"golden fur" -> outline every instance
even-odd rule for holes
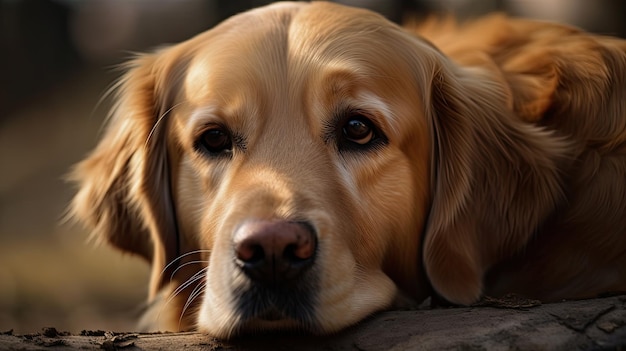
[[[302,329],[315,333],[334,332],[404,300],[421,301],[432,294],[456,304],[472,304],[485,295],[496,296],[511,292],[546,301],[589,297],[626,288],[626,41],[592,35],[566,26],[495,16],[462,26],[449,21],[432,21],[403,29],[369,11],[321,3],[280,3],[241,14],[187,41],[134,59],[117,87],[117,102],[100,145],[72,172],[79,189],[72,205],[74,215],[94,229],[96,236],[149,261],[153,267],[149,297],[153,305],[143,319],[145,330],[200,329],[222,338],[265,329]],[[318,244],[313,267],[288,295],[266,295],[285,318],[264,318],[255,311],[268,302],[249,296],[252,307],[241,308],[240,299],[255,285],[233,265],[233,233],[248,220],[306,221],[313,228]],[[226,133],[232,149],[206,153],[197,144],[215,126]],[[363,147],[346,137],[346,121],[365,120],[374,131]],[[292,315],[283,304],[294,304]]]

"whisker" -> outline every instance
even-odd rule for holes
[[[164,276],[162,275],[174,264],[183,258],[190,255],[200,253],[210,253],[210,250],[202,249],[198,249],[200,250],[196,250],[185,253],[172,260],[171,262],[166,265],[160,274],[160,276]]]
[[[186,281],[177,287],[170,295],[170,296],[166,302],[165,305],[169,304],[170,302],[184,290],[196,282],[202,279],[205,273],[208,268],[204,268],[196,273]]]
[[[172,302],[174,298],[180,294],[184,290],[196,282],[204,278],[203,274],[204,275],[208,269],[207,266],[196,273],[186,281],[177,287],[170,295],[165,302],[161,307],[159,312],[157,318],[159,318],[162,311],[165,310],[166,306]]]
[[[147,138],[144,146],[147,147],[152,137],[156,130],[160,125],[163,119],[173,110],[177,107],[181,105],[186,102],[183,101],[174,105],[167,110],[159,117],[154,125],[150,131],[150,132]]]
[[[208,261],[206,260],[197,260],[193,261],[190,261],[178,266],[172,273],[170,277],[170,282],[172,281],[175,275],[178,271],[186,266],[194,264],[198,264],[207,263],[208,265]]]
[[[206,287],[206,281],[199,284],[195,287],[194,288],[190,294],[181,312],[179,320],[178,329],[182,329],[180,327],[182,323],[182,320],[187,310],[191,305],[195,299],[202,295],[203,292]]]

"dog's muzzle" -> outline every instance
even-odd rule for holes
[[[316,232],[309,223],[280,220],[249,220],[240,225],[234,233],[233,242],[235,261],[238,268],[247,278],[247,284],[236,291],[239,310],[245,319],[258,319],[267,321],[290,320],[307,323],[311,323],[314,318],[315,300],[317,285],[313,268],[318,248]]]

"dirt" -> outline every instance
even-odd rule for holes
[[[229,341],[221,341],[200,333],[128,333],[97,330],[83,330],[78,336],[49,327],[38,333],[15,336],[12,331],[0,332],[0,349],[31,350],[163,350],[183,349],[187,351],[209,350],[386,350],[498,350],[626,350],[626,296],[614,296],[605,298],[547,304],[523,304],[497,303],[495,307],[484,306],[441,308],[411,311],[391,311],[378,314],[356,326],[333,336],[321,337],[307,335],[275,334],[248,336]]]

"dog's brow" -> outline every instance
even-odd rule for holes
[[[185,131],[187,135],[193,135],[196,130],[205,125],[210,121],[218,118],[219,113],[217,107],[213,105],[209,105],[195,109],[190,115],[185,127]]]
[[[398,119],[396,115],[385,98],[366,88],[365,80],[352,73],[346,72],[342,72],[339,77],[336,73],[328,75],[329,84],[324,86],[323,101],[317,101],[314,109],[319,113],[325,115],[327,119],[331,119],[333,115],[326,110],[332,111],[340,111],[349,108],[362,110],[370,112],[376,118],[383,129],[388,130],[393,135],[401,135],[398,126]]]
[[[365,90],[361,90],[357,95],[355,101],[358,106],[367,110],[376,112],[376,114],[381,116],[381,123],[383,127],[389,128],[393,135],[399,135],[400,133],[397,126],[398,124],[397,117],[386,101],[381,97],[372,92]]]

